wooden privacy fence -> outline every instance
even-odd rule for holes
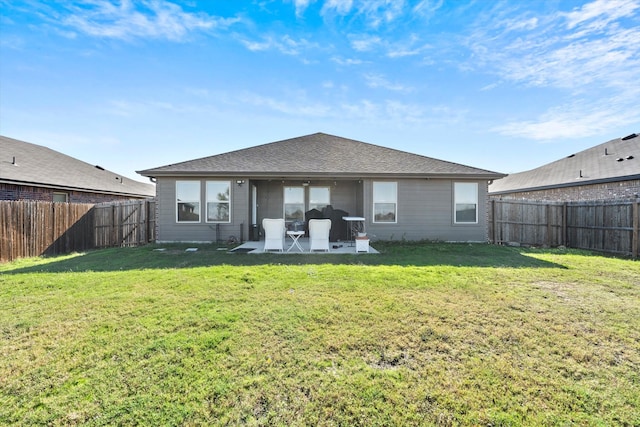
[[[151,200],[136,200],[132,201],[113,203],[104,203],[96,205],[92,211],[94,219],[95,235],[94,247],[96,248],[143,245],[155,241],[155,202]]]
[[[91,204],[57,203],[38,201],[0,201],[0,263],[23,257],[60,254],[97,248],[141,245],[155,240],[155,202],[151,200],[136,200],[132,201],[103,203],[96,205]]]
[[[639,251],[640,201],[609,201],[567,202],[563,203],[514,200],[491,200],[489,208],[489,236],[495,244],[510,244],[515,243],[526,245],[555,247],[560,246],[606,252],[638,258]]]

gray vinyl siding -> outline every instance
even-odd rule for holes
[[[226,241],[232,236],[239,240],[242,236],[246,241],[248,237],[249,221],[249,183],[247,179],[242,186],[236,185],[236,178],[194,177],[186,178],[159,178],[156,183],[158,202],[157,212],[158,230],[157,241],[162,242],[172,242],[176,241],[193,242],[212,242],[217,240]],[[220,236],[215,235],[218,223],[206,223],[206,184],[207,180],[223,180],[231,182],[230,190],[231,204],[231,223],[219,223]],[[176,184],[177,180],[194,181],[199,181],[201,186],[200,213],[200,223],[176,223]]]
[[[338,181],[329,183],[331,190],[331,202],[334,209],[339,209],[348,212],[350,216],[358,216],[362,215],[362,184],[357,181]]]
[[[373,180],[366,180],[365,185],[365,200],[364,205],[367,231],[373,240],[422,240],[453,241],[487,241],[486,220],[486,181],[445,180],[437,179],[406,179],[397,181],[397,223],[373,223]],[[478,224],[454,224],[453,187],[453,182],[478,182]],[[375,180],[376,182],[393,180]]]
[[[327,186],[331,188],[331,203],[334,209],[344,210],[352,216],[365,216],[366,230],[372,240],[397,240],[476,241],[487,242],[487,180],[441,179],[366,179],[362,180],[339,180],[313,181],[310,186]],[[249,232],[251,224],[261,224],[262,218],[283,218],[283,186],[302,186],[301,181],[265,180],[252,180],[242,177],[226,178],[204,177],[173,178],[162,177],[157,180],[157,201],[158,241],[208,242],[218,240],[226,241],[230,237],[246,240],[250,239]],[[206,180],[231,180],[231,222],[219,224],[220,236],[216,235],[216,224],[205,222]],[[201,219],[199,223],[176,223],[176,180],[196,180],[201,182]],[[478,224],[454,224],[453,182],[478,182]],[[373,223],[373,181],[388,181],[397,182],[397,223]],[[251,218],[251,185],[257,185],[258,201],[257,218]],[[236,179],[244,179],[245,183],[240,186],[236,184]]]

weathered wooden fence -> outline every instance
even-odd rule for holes
[[[94,247],[99,248],[109,247],[136,246],[146,244],[155,240],[155,202],[150,200],[136,200],[132,201],[113,203],[104,203],[96,205],[92,211],[94,222],[95,234]]]
[[[56,203],[37,201],[0,201],[0,263],[23,257],[60,254],[97,248],[120,246],[134,246],[148,243],[155,240],[155,203],[151,199],[97,204]]]
[[[501,244],[516,243],[526,245],[557,247],[562,246],[599,251],[637,258],[639,253],[640,201],[601,201],[557,203],[515,200],[491,200],[489,208],[489,236],[494,243]]]

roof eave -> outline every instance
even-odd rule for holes
[[[0,183],[6,184],[30,186],[65,191],[79,191],[89,193],[112,195],[137,197],[142,198],[147,198],[154,197],[156,194],[146,194],[134,192],[119,192],[108,190],[104,190],[69,186],[50,184],[35,182],[0,179]]]
[[[497,191],[489,191],[489,194],[494,195],[498,195],[522,192],[541,191],[559,188],[575,187],[576,186],[601,184],[624,181],[636,180],[640,179],[640,174],[638,175],[629,175],[620,177],[616,177],[597,179],[581,181],[583,180],[577,177],[576,182],[570,182],[541,186],[520,188]]]
[[[166,177],[181,177],[206,176],[229,177],[236,177],[240,176],[249,178],[262,179],[287,178],[346,178],[350,179],[365,178],[410,178],[433,179],[440,179],[457,178],[491,180],[502,178],[507,175],[493,172],[471,173],[408,173],[404,172],[390,173],[350,172],[287,172],[287,171],[275,172],[222,171],[157,171],[148,170],[136,172],[149,178]]]

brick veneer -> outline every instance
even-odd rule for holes
[[[640,197],[640,180],[623,181],[588,185],[582,185],[535,191],[515,192],[514,193],[490,195],[490,198],[507,200],[514,199],[536,200],[539,201],[557,201],[561,202],[568,201],[603,200],[614,200],[631,199]]]
[[[54,193],[66,193],[68,196],[68,202],[75,203],[98,203],[112,201],[133,199],[136,197],[131,197],[87,192],[58,190],[47,188],[7,184],[0,183],[0,200],[29,200],[52,201]]]

